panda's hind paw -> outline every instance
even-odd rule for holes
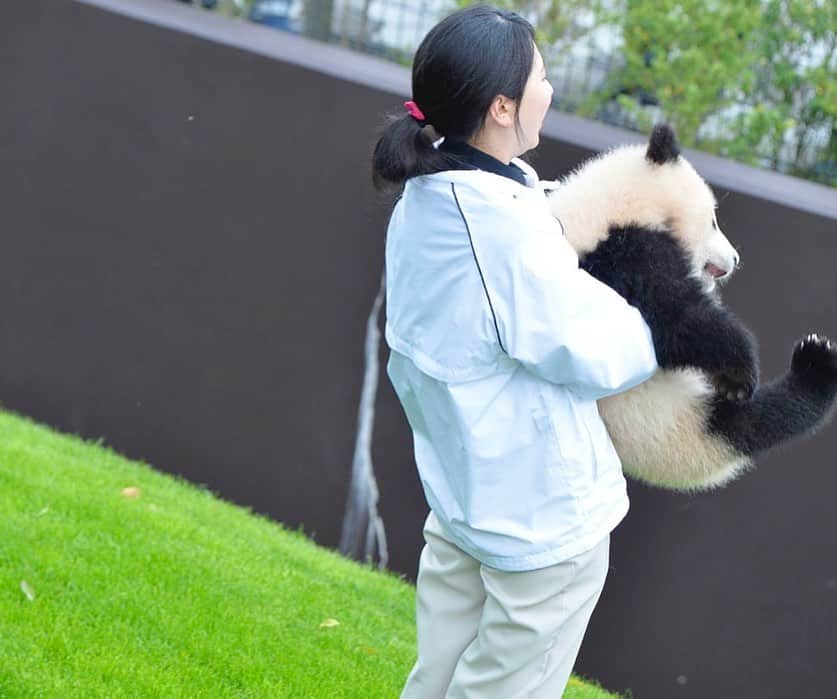
[[[821,384],[821,383],[830,384],[837,382],[837,344],[826,337],[818,334],[812,333],[797,342],[794,348],[791,363],[791,370],[798,377]]]

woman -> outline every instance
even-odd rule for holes
[[[628,498],[619,460],[596,409],[596,399],[639,385],[658,369],[650,331],[635,307],[578,268],[578,259],[549,210],[537,172],[519,157],[536,146],[552,93],[530,23],[515,13],[474,5],[448,16],[430,31],[417,50],[413,66],[413,97],[383,131],[372,158],[375,185],[405,185],[388,222],[386,254],[388,373],[412,430],[417,468],[429,508],[417,580],[418,657],[401,695],[403,699],[561,697],[607,573],[610,533],[628,511]]]

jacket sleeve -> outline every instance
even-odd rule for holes
[[[651,332],[638,310],[612,289],[579,268],[577,255],[559,230],[501,230],[502,225],[483,237],[476,231],[475,255],[481,253],[480,265],[500,344],[509,356],[519,361],[526,369],[551,382],[564,384],[585,399],[597,399],[627,390],[651,377],[658,368]]]

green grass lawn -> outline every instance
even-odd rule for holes
[[[127,459],[102,444],[59,433],[17,415],[0,410],[0,697],[70,698],[75,697],[181,697],[396,698],[415,658],[415,589],[405,579],[355,563],[266,518],[226,502],[209,491]],[[574,699],[602,699],[615,696],[573,678],[564,696]]]

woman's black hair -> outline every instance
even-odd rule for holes
[[[473,5],[450,14],[433,27],[423,39],[414,56],[412,71],[412,98],[426,118],[420,120],[410,115],[406,108],[387,116],[372,156],[372,177],[374,185],[379,190],[395,184],[399,185],[412,176],[457,168],[451,161],[456,157],[434,148],[433,141],[442,136],[451,141],[469,140],[484,125],[489,105],[499,93],[519,104],[532,68],[534,57],[534,29],[528,21],[516,13],[484,5]],[[516,109],[515,128],[519,128],[518,113]]]

